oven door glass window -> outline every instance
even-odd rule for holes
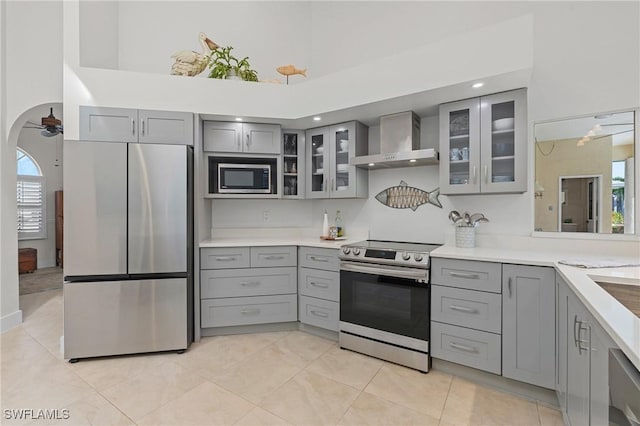
[[[429,292],[428,285],[414,280],[346,271],[340,271],[340,321],[346,322],[409,337],[424,340],[429,340]]]

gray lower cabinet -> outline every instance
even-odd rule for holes
[[[432,322],[431,329],[431,353],[433,357],[443,359],[500,375],[501,369],[501,338],[500,334],[490,333],[436,322]]]
[[[567,388],[567,342],[569,338],[568,333],[568,315],[567,308],[568,288],[558,273],[556,272],[555,284],[556,290],[556,386],[555,384],[559,405],[561,410],[566,412]]]
[[[337,249],[331,249],[308,247],[300,247],[298,251],[298,265],[299,322],[338,332],[339,326],[339,297],[340,293],[339,280],[339,262]]]
[[[201,327],[206,328],[282,322],[297,321],[297,246],[270,246],[268,247],[226,247],[202,248],[200,253],[201,319]]]
[[[558,312],[560,312],[558,331],[560,337],[557,364],[559,366],[557,390],[560,406],[571,425],[609,425],[609,396],[608,351],[616,346],[609,336],[596,321],[560,276],[556,277],[558,293],[561,297]]]
[[[501,313],[502,297],[498,294],[448,287],[437,285],[432,285],[431,294],[431,319],[434,321],[476,329],[500,334],[502,326],[502,317]]]
[[[502,289],[501,281],[502,271],[500,263],[454,259],[434,258],[432,260],[431,273],[431,282],[434,284],[480,291],[496,293],[501,293]]]
[[[79,125],[80,140],[87,141],[116,142],[131,142],[186,145],[193,145],[193,114],[186,112],[176,112],[88,106],[80,106],[79,113]]]
[[[502,375],[509,378],[551,389],[555,389],[555,273],[554,268],[504,264],[502,268],[502,311],[503,315],[502,338]]]

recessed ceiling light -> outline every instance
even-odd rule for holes
[[[409,161],[410,163],[414,163],[418,160],[414,159],[410,159]]]
[[[479,82],[472,85],[473,88],[479,88],[483,86],[485,84],[481,82]]]
[[[236,116],[235,121],[241,121],[244,120],[240,117],[237,117]]]
[[[321,119],[321,117],[320,116],[317,116],[313,117],[313,120],[316,121],[320,121]]]
[[[375,166],[375,163],[369,163],[368,165],[371,167]]]

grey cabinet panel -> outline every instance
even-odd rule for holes
[[[434,284],[497,293],[501,293],[502,281],[502,264],[496,263],[453,259],[432,258],[431,273],[431,282]]]
[[[270,247],[251,247],[250,252],[251,259],[250,263],[252,268],[261,267],[274,267],[297,266],[297,246],[272,246]]]
[[[248,153],[281,154],[281,130],[279,125],[267,124],[243,123],[243,152]]]
[[[590,425],[609,425],[609,349],[617,347],[611,339],[595,320],[591,319],[590,324],[591,328],[590,339]]]
[[[516,265],[503,265],[503,328],[502,332],[503,340],[503,376],[551,389],[555,389],[555,273],[554,268]]]
[[[242,152],[242,123],[226,122],[203,121],[203,150],[211,152]]]
[[[339,318],[339,303],[300,295],[299,298],[299,316],[300,322],[322,328],[338,332]]]
[[[74,226],[66,226],[64,234],[65,260],[64,275],[102,275],[127,273],[127,145],[123,143],[115,143],[64,141],[64,176],[65,192],[64,201],[65,221]]]
[[[250,252],[249,247],[217,247],[213,248],[201,248],[200,261],[201,269],[214,269],[237,268],[248,268],[250,265]]]
[[[253,296],[285,294],[296,293],[297,269],[293,267],[284,267],[282,268],[248,269],[218,269],[201,271],[201,297],[205,299],[210,298],[219,298]]]
[[[465,365],[497,374],[501,374],[501,336],[497,334],[489,333],[441,323],[437,322],[431,322],[431,353],[434,358],[438,358]]]
[[[567,381],[567,344],[569,337],[568,333],[567,292],[567,285],[556,271],[556,365],[556,391],[560,407],[562,411],[566,411]]]
[[[436,285],[431,286],[431,315],[433,321],[456,325],[501,334],[502,307],[502,300],[499,294],[460,289]]]
[[[591,328],[587,320],[586,312],[576,297],[570,293],[568,299],[568,324],[569,338],[567,356],[567,390],[566,413],[571,425],[590,425],[590,411],[590,365],[589,352]]]
[[[138,142],[138,129],[137,123],[138,113],[136,109],[98,107],[80,106],[79,113],[80,135],[80,139],[84,141],[123,142]]]
[[[330,249],[310,247],[299,247],[298,254],[298,265],[304,267],[324,270],[333,271],[339,271],[338,249]]]
[[[220,327],[280,322],[297,321],[297,298],[295,294],[285,295],[261,296],[235,298],[207,299],[201,300],[201,327]]]
[[[302,295],[338,302],[340,295],[340,277],[339,272],[327,271],[301,267],[300,266],[298,278],[298,293]]]
[[[146,143],[171,144],[184,145],[193,145],[193,113],[163,111],[141,110],[138,111],[139,133],[139,143]]]

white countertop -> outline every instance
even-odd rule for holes
[[[633,264],[640,263],[639,259],[635,258],[596,256],[577,256],[563,252],[538,251],[488,248],[461,248],[445,245],[431,252],[432,257],[448,258],[555,267],[587,309],[636,367],[640,370],[640,319],[594,282],[593,279],[623,284],[640,285],[640,266],[611,267],[603,268],[583,268],[557,263],[561,260],[587,262]]]
[[[331,248],[338,249],[343,245],[357,242],[367,238],[348,237],[343,240],[323,240],[318,237],[292,236],[282,236],[280,237],[271,236],[267,237],[242,237],[238,238],[230,237],[223,237],[206,240],[200,242],[200,248],[211,247],[220,247],[263,246],[280,246],[291,245],[324,248]]]

